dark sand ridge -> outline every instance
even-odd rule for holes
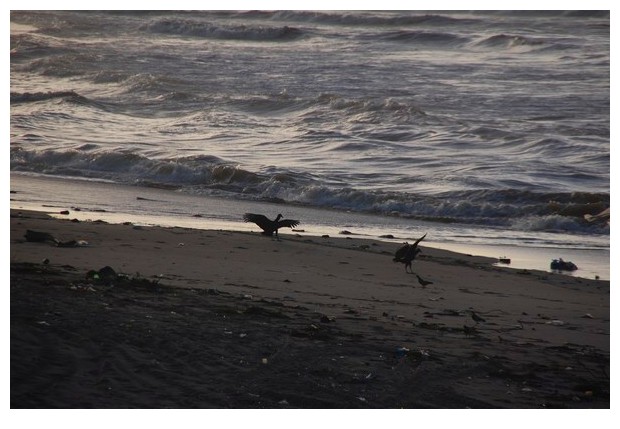
[[[253,233],[145,227],[52,219],[41,213],[11,211],[11,407],[265,408],[541,408],[609,408],[609,283],[535,271],[518,271],[493,267],[489,259],[424,248],[412,269],[435,284],[424,287],[391,258],[398,245],[354,239],[299,236],[281,230],[281,242]],[[27,229],[48,232],[61,241],[85,240],[88,246],[64,247],[24,240]],[[86,272],[108,266],[128,276],[106,285],[86,277]],[[470,310],[481,315],[487,321],[475,324]]]

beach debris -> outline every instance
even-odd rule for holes
[[[63,241],[65,242],[59,240],[49,233],[45,232],[31,230],[27,230],[24,236],[27,242],[49,242],[56,245],[58,247],[72,247],[87,246],[88,242],[84,240],[75,240]]]
[[[402,347],[397,347],[395,351],[395,357],[399,359],[404,357],[409,353],[410,349],[400,346]]]
[[[105,266],[97,271],[91,270],[87,272],[86,277],[90,279],[104,283],[109,284],[114,281],[118,278],[118,276],[115,270],[109,266]]]
[[[336,321],[334,317],[330,317],[326,315],[322,315],[320,319],[321,322],[324,323],[328,323]]]
[[[557,258],[559,259],[553,259],[551,263],[550,264],[550,270],[565,271],[574,271],[578,269],[578,268],[574,263],[569,261],[565,261],[561,258]]]
[[[595,318],[591,315],[593,314],[587,313],[583,315],[582,318],[594,319]]]
[[[416,274],[417,279],[420,285],[424,288],[428,285],[430,285],[434,283],[431,281],[426,280],[422,278],[418,275]]]
[[[423,236],[416,240],[414,244],[410,244],[407,242],[396,251],[392,262],[399,262],[405,264],[405,271],[407,272],[408,267],[412,274],[413,272],[411,266],[413,261],[417,255],[421,250],[417,245],[425,238],[427,234],[424,234]]]
[[[325,234],[320,237],[324,238],[329,238],[331,237],[327,234]]]
[[[565,325],[565,322],[557,319],[546,322],[546,324],[547,324],[555,326],[561,326]]]
[[[339,234],[344,235],[352,235],[353,233],[347,230],[341,230],[339,233]]]
[[[266,364],[268,363],[268,359],[266,358],[262,358],[261,361],[262,364]]]
[[[511,263],[511,259],[506,257],[507,256],[503,256],[498,258],[498,262],[504,264],[509,264]]]
[[[379,238],[392,239],[396,238],[393,236],[395,235],[390,234],[386,234],[384,235],[380,235]]]
[[[45,258],[42,262],[42,264],[47,265],[51,262],[50,261],[48,258]]]
[[[64,215],[68,215],[71,213],[67,210],[62,210],[64,211],[60,211],[59,214]]]

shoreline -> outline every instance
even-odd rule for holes
[[[609,408],[610,322],[609,283],[531,270],[508,270],[493,266],[490,259],[425,247],[413,266],[415,273],[434,283],[424,287],[391,260],[396,244],[348,237],[312,237],[283,234],[280,242],[250,231],[201,230],[62,220],[37,212],[11,210],[11,408],[158,408],[163,407],[200,408]],[[64,244],[73,240],[81,244],[67,248],[50,243],[27,241],[24,236],[27,229],[49,233]],[[117,275],[109,285],[87,274],[110,266]],[[486,321],[474,322],[472,310]]]
[[[610,250],[603,248],[543,246],[491,243],[488,237],[478,243],[475,229],[467,233],[453,226],[391,218],[380,218],[370,215],[263,202],[231,200],[220,197],[202,197],[156,188],[149,188],[46,176],[11,173],[11,208],[56,213],[66,210],[70,211],[70,217],[80,220],[103,220],[114,223],[129,221],[147,226],[186,227],[204,230],[217,229],[240,231],[252,231],[253,226],[242,222],[241,215],[246,211],[261,213],[276,213],[283,210],[288,216],[302,220],[303,235],[326,236],[339,236],[341,231],[351,231],[353,236],[373,240],[397,243],[412,241],[423,233],[430,231],[426,244],[430,247],[468,254],[494,258],[507,257],[512,261],[510,265],[498,264],[513,269],[532,269],[550,272],[549,264],[554,259],[561,258],[575,262],[580,269],[562,274],[589,279],[610,280]],[[464,232],[471,236],[462,242],[450,242],[457,236],[463,236]],[[484,234],[504,234],[500,230]]]

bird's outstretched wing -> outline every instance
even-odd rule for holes
[[[416,241],[413,245],[415,247],[425,238],[427,234],[425,234],[417,240]]]
[[[299,225],[301,223],[297,220],[287,219],[283,219],[278,222],[278,227],[288,227],[293,228]]]
[[[272,221],[265,216],[260,214],[249,213],[245,213],[243,217],[244,221],[247,222],[252,222],[259,226],[261,229],[265,230],[270,228],[272,224]]]

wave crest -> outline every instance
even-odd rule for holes
[[[287,26],[270,27],[238,25],[239,26],[221,26],[210,23],[187,19],[160,19],[149,23],[142,27],[143,30],[154,33],[207,38],[239,40],[262,41],[267,41],[288,40],[295,39],[303,35],[302,31],[296,28]]]

